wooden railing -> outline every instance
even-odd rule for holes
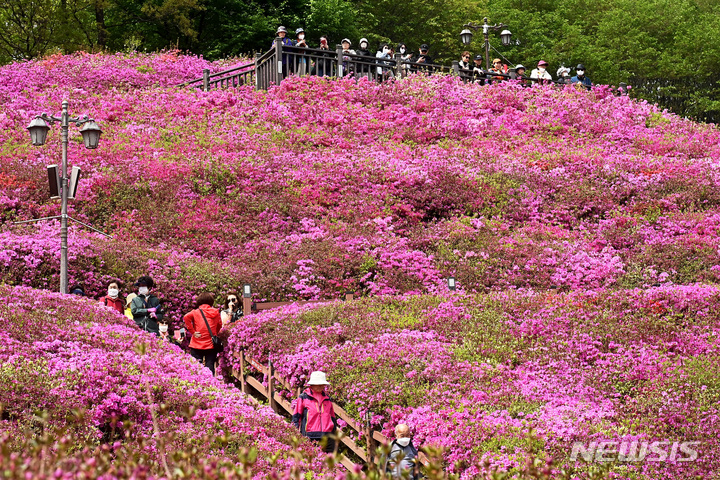
[[[233,368],[231,374],[239,381],[241,391],[246,394],[251,394],[250,387],[267,400],[270,407],[277,413],[292,416],[294,412],[291,402],[281,396],[278,392],[278,385],[297,397],[302,393],[302,387],[294,388],[289,381],[278,374],[270,360],[265,366],[242,351],[234,355],[239,362],[239,370]],[[333,401],[333,406],[337,417],[343,420],[349,428],[366,439],[367,447],[363,448],[348,436],[342,434],[339,438],[340,442],[344,445],[365,463],[380,463],[381,459],[377,452],[379,444],[389,444],[389,439],[379,431],[373,430],[370,425],[370,415],[367,415],[364,423],[359,422],[352,418],[341,406]],[[343,454],[340,462],[351,471],[355,468],[355,463]],[[261,374],[267,379],[267,387],[249,373],[249,369]]]

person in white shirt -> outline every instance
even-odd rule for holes
[[[534,80],[538,80],[537,84],[538,83],[548,83],[552,81],[552,76],[547,70],[548,63],[542,59],[538,64],[537,68],[532,70],[530,78]]]

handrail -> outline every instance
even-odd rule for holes
[[[248,394],[248,385],[268,400],[270,407],[279,415],[283,410],[289,415],[294,414],[292,404],[276,392],[277,382],[290,392],[293,392],[290,381],[278,374],[269,360],[267,368],[247,354],[243,350],[232,355],[240,362],[240,372],[233,368],[230,374],[240,382],[240,390]],[[369,415],[366,419],[365,425],[352,418],[338,403],[332,402],[335,414],[347,424],[354,431],[365,436],[367,444],[365,448],[359,445],[348,436],[341,436],[340,441],[356,455],[365,462],[380,463],[381,459],[376,453],[379,444],[388,444],[390,439],[378,431],[370,428]],[[267,379],[267,387],[247,372],[247,364]],[[346,458],[341,463],[349,469],[354,468],[354,463]],[[298,388],[297,394],[302,390]]]
[[[352,53],[344,53],[338,44],[334,50],[283,45],[280,38],[276,38],[273,47],[266,52],[256,54],[254,62],[211,74],[206,68],[203,73],[203,77],[187,81],[176,86],[200,86],[206,91],[213,87],[225,88],[254,83],[257,90],[265,90],[273,84],[277,85],[289,74],[335,77],[352,75],[356,78],[367,77],[372,80],[381,82],[393,77],[401,78],[411,73],[440,74],[448,74],[457,76],[464,82],[493,83],[512,79],[520,80],[525,87],[535,83],[563,85],[568,83],[566,79],[544,80],[530,78],[526,76],[518,77],[512,73],[503,73],[470,69],[461,69],[458,62],[454,61],[451,66],[436,64],[421,63],[411,60],[403,60],[398,53],[390,58]]]

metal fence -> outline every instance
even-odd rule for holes
[[[691,118],[699,121],[718,124],[720,120],[720,81],[716,79],[705,79],[693,77],[689,77],[678,79],[656,78],[632,77],[629,83],[632,88],[630,92],[632,97],[644,99],[681,116]]]

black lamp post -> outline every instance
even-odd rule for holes
[[[486,69],[489,70],[490,66],[489,59],[489,34],[491,30],[494,31],[502,30],[500,34],[501,40],[503,45],[506,46],[510,45],[511,39],[511,33],[504,24],[489,25],[487,17],[483,19],[483,25],[476,25],[472,23],[464,24],[464,28],[460,34],[462,43],[465,45],[470,45],[473,37],[473,31],[476,31],[482,27],[484,38],[484,45],[486,65]]]
[[[50,167],[49,177],[51,181],[51,194],[60,193],[61,201],[61,248],[60,271],[60,293],[67,293],[68,283],[68,219],[67,206],[68,198],[74,198],[80,173],[79,167],[73,167],[72,176],[67,175],[68,138],[69,124],[74,122],[76,126],[84,126],[80,131],[86,148],[93,149],[98,147],[101,131],[97,123],[86,116],[73,118],[68,115],[68,100],[63,100],[62,105],[62,112],[60,117],[50,116],[44,113],[35,117],[27,127],[33,146],[41,146],[45,144],[50,127],[49,125],[56,122],[61,122],[62,163],[60,171],[56,174],[54,169]],[[107,236],[105,233],[76,220],[71,219],[97,232]],[[55,218],[58,217],[49,217],[14,223],[25,223]],[[59,192],[55,192],[58,184],[53,185],[54,176],[59,180]]]

